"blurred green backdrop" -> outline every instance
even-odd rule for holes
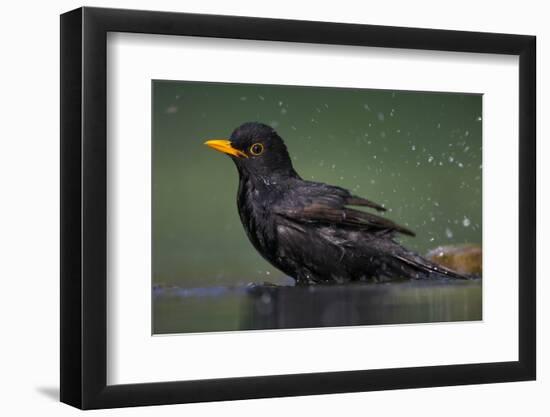
[[[237,214],[236,199],[238,176],[231,159],[202,145],[207,138],[228,138],[234,128],[246,121],[259,121],[272,125],[285,140],[297,171],[304,178],[341,186],[388,207],[388,217],[413,229],[417,234],[417,238],[403,238],[402,242],[421,253],[442,244],[481,243],[482,205],[482,95],[442,93],[194,82],[153,80],[152,84],[153,204],[153,283],[189,287],[202,287],[267,281],[275,283],[288,282],[287,278],[263,260],[248,241]]]

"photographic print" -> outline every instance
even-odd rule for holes
[[[482,94],[224,83],[169,80],[152,80],[152,275],[153,335],[208,332],[469,321],[482,320]]]
[[[536,37],[526,35],[231,16],[81,7],[63,14],[60,27],[61,113],[60,401],[82,409],[91,409],[525,381],[536,379]]]

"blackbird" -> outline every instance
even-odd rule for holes
[[[243,124],[232,132],[230,140],[207,140],[206,145],[230,156],[237,168],[239,176],[237,199],[238,212],[248,238],[256,249],[268,262],[294,279],[297,285],[307,285],[325,283],[345,283],[353,281],[370,281],[375,282],[408,279],[465,279],[469,278],[442,266],[438,265],[407,249],[395,240],[397,234],[415,235],[410,229],[399,225],[384,217],[351,207],[360,206],[382,212],[386,210],[383,206],[367,199],[354,195],[344,188],[302,179],[294,169],[284,142],[274,129],[267,125],[255,122]]]

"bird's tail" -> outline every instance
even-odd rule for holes
[[[466,280],[478,278],[477,276],[461,274],[448,268],[433,262],[414,252],[408,250],[395,242],[395,247],[391,252],[391,261],[389,263],[393,273],[397,275],[404,274],[413,279],[453,279]]]

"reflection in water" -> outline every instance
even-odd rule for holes
[[[154,334],[242,330],[304,328],[338,326],[419,323],[482,320],[481,298],[482,290],[481,279],[472,281],[450,282],[419,281],[383,284],[357,284],[302,287],[259,285],[255,286],[195,288],[191,289],[154,287]]]

